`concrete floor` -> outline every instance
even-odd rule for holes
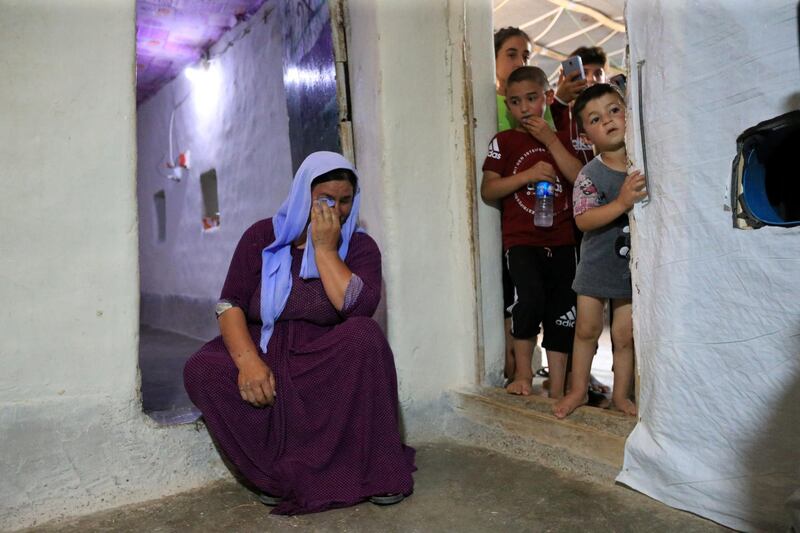
[[[151,502],[96,514],[68,522],[57,523],[30,530],[41,532],[128,531],[172,532],[201,531],[255,531],[428,532],[537,531],[694,532],[728,531],[723,527],[684,512],[677,511],[620,486],[605,486],[574,480],[559,472],[481,449],[440,443],[418,446],[415,494],[398,505],[382,508],[366,503],[354,507],[295,517],[274,516],[245,489],[232,482],[221,482],[202,489]]]
[[[183,386],[183,367],[187,359],[204,345],[206,341],[143,325],[140,330],[139,353],[139,363],[141,374],[141,387],[144,412],[160,424],[175,424],[188,423],[198,419],[201,413],[191,402]]]

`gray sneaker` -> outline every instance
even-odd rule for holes
[[[401,493],[387,493],[371,496],[369,499],[370,502],[376,505],[383,506],[392,505],[401,502],[405,496]]]
[[[282,501],[282,497],[272,495],[267,493],[261,493],[258,497],[261,503],[267,506],[277,506]]]

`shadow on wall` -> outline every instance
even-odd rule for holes
[[[754,428],[753,446],[747,450],[743,465],[749,479],[747,516],[751,517],[758,530],[785,531],[792,522],[793,514],[795,530],[800,532],[800,359],[790,354],[782,364],[776,361],[791,378],[782,382],[788,384],[775,403],[765,405],[761,427]],[[800,351],[797,340],[794,347],[794,353]],[[794,329],[800,333],[800,324]]]
[[[793,94],[786,98],[784,106],[785,106],[785,112],[789,113],[788,112],[796,110],[800,110],[800,92],[798,92]]]

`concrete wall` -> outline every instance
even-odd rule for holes
[[[9,231],[0,232],[0,297],[6,304],[0,321],[3,371],[0,380],[0,528],[11,528],[167,495],[226,475],[206,434],[190,426],[158,428],[141,413],[137,372],[138,299],[134,79],[134,0],[112,0],[63,3],[28,0],[0,2],[0,46],[6,68],[0,86],[7,117],[0,126],[4,190],[0,220]],[[474,42],[491,50],[491,18],[489,2],[473,1],[433,5],[424,1],[352,0],[350,7],[351,67],[357,159],[364,181],[364,221],[383,248],[389,336],[396,355],[404,420],[411,440],[441,436],[441,426],[428,423],[446,415],[445,390],[475,383],[480,375],[479,276],[474,259],[476,212],[483,210],[474,204],[475,165],[484,155],[472,151],[472,137],[489,139],[494,123],[494,100],[490,80],[471,96],[465,56]],[[276,196],[259,206],[242,206],[233,221],[225,196],[265,195],[251,173],[289,178],[288,163],[269,142],[257,149],[228,154],[217,136],[190,136],[187,99],[176,118],[176,149],[191,148],[195,165],[185,180],[173,184],[157,174],[169,119],[165,113],[188,86],[183,78],[142,108],[141,235],[144,288],[155,292],[172,284],[182,296],[213,284],[206,296],[215,296],[233,246],[247,223],[273,212],[284,195],[278,182],[269,184]],[[286,123],[283,114],[261,102],[223,100],[215,114],[226,140],[257,136],[265,120],[275,129]],[[218,170],[223,224],[216,233],[200,233],[197,173],[212,165]],[[153,196],[161,183],[167,197],[180,200],[166,231],[183,236],[182,244],[153,245]],[[166,276],[155,270],[156,258],[188,262]],[[482,51],[476,79],[493,80],[491,62]],[[213,252],[207,262],[186,266],[197,247]],[[231,67],[236,78],[257,84],[242,71],[261,67],[246,63]],[[261,109],[261,115],[223,111],[241,104]],[[250,46],[245,38],[220,59],[223,65],[239,50]],[[252,45],[270,46],[269,35],[253,36]],[[477,127],[473,133],[469,108],[475,102]],[[268,65],[274,58],[262,53],[258,57]]]
[[[359,171],[362,196],[360,211],[361,224],[377,243],[381,251],[385,253],[384,226],[383,219],[384,209],[381,158],[375,155],[381,153],[383,144],[382,118],[378,95],[375,86],[379,70],[377,48],[372,43],[379,42],[374,9],[369,1],[343,1],[343,11],[345,20],[351,105],[351,120],[353,131],[355,162]],[[381,301],[374,317],[384,330],[388,332],[387,313],[386,280],[384,279]],[[351,20],[356,20],[359,24],[353,25]]]
[[[287,109],[283,83],[281,13],[275,2],[268,2],[248,22],[225,35],[211,50],[212,59],[207,71],[200,70],[193,80],[182,74],[138,108],[138,180],[139,238],[143,323],[201,338],[211,338],[219,333],[212,309],[221,289],[233,251],[244,230],[254,222],[274,214],[288,193],[292,178]],[[203,202],[199,175],[212,168],[216,169],[221,225],[207,232],[202,228]],[[173,157],[186,150],[190,150],[190,169],[184,171],[180,182],[168,179],[170,117],[174,110]],[[166,240],[158,240],[154,196],[161,189],[166,197]],[[251,32],[242,38],[242,34],[248,26]],[[223,54],[228,42],[236,40]]]
[[[482,166],[487,154],[489,142],[496,132],[495,60],[493,42],[492,6],[490,2],[470,1],[467,5],[465,27],[466,50],[469,56],[468,67],[465,78],[472,89],[472,113],[475,119],[473,132],[474,154],[474,203],[472,211],[478,226],[473,226],[475,237],[475,259],[479,276],[478,291],[478,325],[481,336],[477,379],[488,385],[501,386],[503,382],[504,351],[503,308],[501,262],[502,248],[500,211],[496,206],[488,205],[482,201],[479,194],[482,177]]]
[[[0,51],[3,70],[0,91],[4,119],[0,123],[0,180],[4,189],[0,199],[0,301],[4,302],[0,316],[0,529],[9,529],[66,514],[74,514],[150,498],[199,485],[223,474],[208,438],[191,427],[158,429],[141,413],[137,373],[138,289],[135,181],[134,0],[84,0],[72,2],[0,1]]]
[[[479,301],[477,285],[480,276],[474,265],[475,227],[475,161],[482,161],[484,154],[472,152],[473,127],[469,115],[473,100],[464,58],[473,41],[486,48],[472,75],[487,82],[476,94],[477,136],[489,139],[494,120],[491,55],[491,7],[488,2],[453,2],[438,4],[423,1],[349,0],[350,33],[349,40],[351,82],[357,160],[362,173],[380,181],[380,189],[373,188],[365,204],[379,205],[380,215],[365,209],[367,220],[381,219],[378,233],[384,256],[384,274],[387,292],[388,335],[395,354],[404,419],[411,438],[437,435],[437,429],[429,424],[431,417],[438,416],[444,390],[477,382],[482,334],[477,316]],[[499,332],[502,321],[499,305],[494,317]],[[499,243],[497,247],[497,289],[499,295]]]

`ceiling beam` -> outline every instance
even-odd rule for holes
[[[533,54],[548,57],[555,60],[560,61],[564,61],[568,57],[566,55],[551,49],[541,44],[537,43],[533,43]]]
[[[589,6],[578,4],[569,0],[546,0],[549,2],[573,12],[580,13],[590,16],[603,25],[618,32],[622,33],[626,32],[625,25],[612,19],[603,13]]]
[[[595,46],[601,46],[606,42],[615,36],[618,32],[612,30],[608,35],[599,41],[597,42]]]
[[[544,20],[550,17],[555,16],[557,17],[564,8],[556,8],[551,11],[544,14],[538,17],[519,25],[519,29],[526,29],[526,28]]]
[[[548,43],[547,44],[548,47],[551,48],[557,45],[571,40],[577,37],[585,34],[603,25],[601,22],[595,22],[597,23],[587,26],[585,26],[579,30],[570,34]]]
[[[506,4],[511,0],[505,0],[500,3],[500,4],[495,7],[494,7],[493,11],[495,12],[502,8],[505,4]]]
[[[534,41],[538,41],[546,35],[552,28],[556,23],[564,11],[564,8],[557,8],[553,17],[550,22],[543,31],[532,40]]]
[[[566,60],[568,56],[541,44],[537,43],[533,43],[533,55],[540,55],[560,62]],[[608,63],[607,66],[607,74],[611,76],[620,73],[625,73],[624,69],[614,64]],[[615,55],[624,52],[624,48],[613,52],[608,55]],[[532,59],[530,64],[533,64]]]
[[[624,54],[626,49],[625,50],[625,47],[609,52],[607,54],[608,57],[614,56],[620,54]]]

